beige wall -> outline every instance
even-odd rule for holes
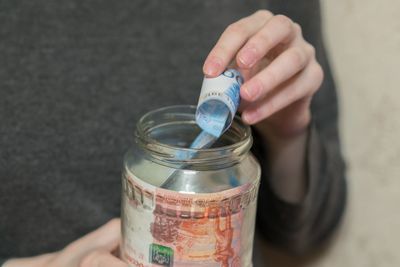
[[[338,83],[341,101],[342,129],[344,148],[349,164],[350,199],[346,221],[334,245],[320,261],[309,266],[400,266],[400,103],[400,0],[385,1],[369,0],[325,0],[323,3],[327,44]]]
[[[350,199],[345,223],[334,245],[320,261],[309,266],[380,266],[400,266],[400,87],[400,0],[323,0],[326,38],[332,64],[336,74],[341,102],[341,120],[343,143],[349,166]]]
[[[344,222],[330,246],[322,252],[305,260],[290,258],[271,248],[266,251],[271,267],[307,266],[318,267],[400,267],[400,86],[400,0],[321,0],[323,7],[325,38],[338,85],[341,104],[341,127],[344,151],[349,165],[348,173],[349,183],[349,200],[347,212]]]

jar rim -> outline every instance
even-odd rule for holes
[[[166,153],[172,161],[177,151],[183,152],[192,155],[197,155],[202,154],[201,161],[220,159],[222,154],[231,154],[227,151],[235,152],[240,156],[249,151],[252,144],[251,127],[245,124],[237,114],[233,119],[232,126],[227,131],[234,129],[237,131],[241,131],[239,140],[231,144],[208,148],[200,149],[178,146],[164,143],[150,136],[151,128],[156,125],[154,119],[155,116],[168,116],[168,114],[175,114],[186,115],[192,117],[191,121],[195,124],[195,118],[196,106],[192,105],[173,105],[159,108],[146,113],[139,120],[136,125],[136,137],[140,140],[142,144],[147,144],[146,148],[164,157]],[[193,158],[199,160],[199,157]]]

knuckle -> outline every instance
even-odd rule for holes
[[[274,18],[279,25],[281,25],[281,27],[287,31],[291,31],[293,28],[293,21],[288,17],[284,15],[278,14],[280,15],[276,15]]]
[[[317,83],[320,85],[322,82],[324,78],[324,72],[320,64],[316,63],[315,66],[314,75],[316,80],[320,82]]]
[[[234,23],[229,25],[226,30],[227,33],[231,34],[240,35],[238,36],[246,35],[247,33],[246,27],[241,23],[240,22],[236,22]]]
[[[272,46],[273,44],[273,39],[272,41],[270,34],[269,36],[269,32],[267,32],[265,27],[264,25],[264,29],[257,34],[252,38],[251,42],[259,44],[263,46],[263,47],[267,47],[267,48]]]
[[[307,52],[312,58],[315,57],[316,53],[315,47],[308,43],[306,43],[306,48]]]
[[[293,23],[293,27],[295,31],[297,34],[302,35],[302,27],[297,23]]]
[[[290,60],[291,64],[292,64],[297,67],[300,68],[305,66],[305,58],[304,53],[301,49],[295,48],[294,48],[290,50]]]
[[[258,15],[266,19],[272,17],[273,15],[273,13],[271,11],[263,9],[257,11],[256,10],[255,15]]]
[[[313,83],[313,85],[311,89],[311,94],[313,94],[317,91],[318,91],[323,81],[324,77],[324,73],[322,68],[321,65],[316,62],[317,63],[312,64],[312,66],[310,66],[311,70],[310,71]]]

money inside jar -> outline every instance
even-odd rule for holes
[[[243,82],[243,78],[237,70],[233,69],[227,69],[219,76],[215,78],[204,78],[198,103],[196,113],[196,123],[202,130],[190,146],[190,148],[199,149],[203,149],[211,147],[218,139],[231,125],[237,110],[240,103],[240,87]],[[174,185],[177,181],[176,171],[172,172],[161,186],[161,188],[171,189],[175,189]],[[194,155],[182,155],[182,157],[189,158]],[[235,180],[234,175],[231,180]]]
[[[218,267],[223,266],[234,266],[251,267],[257,195],[261,171],[258,163],[250,151],[252,140],[250,128],[235,115],[239,102],[239,90],[243,79],[236,70],[228,70],[215,79],[205,78],[203,84],[197,108],[190,106],[172,106],[153,111],[143,116],[137,125],[135,136],[135,146],[125,155],[122,182],[122,227],[121,258],[131,266],[164,266],[173,267],[196,266]]]

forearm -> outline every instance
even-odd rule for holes
[[[259,194],[258,225],[260,229],[270,241],[294,253],[301,254],[315,247],[332,233],[343,213],[346,196],[346,186],[344,178],[344,164],[336,144],[337,139],[327,141],[316,128],[314,123],[309,129],[305,144],[303,180],[304,184],[304,195],[299,201],[291,202],[281,195],[284,191],[278,192],[273,186],[270,160],[265,153],[270,149],[257,149],[253,150],[261,162],[263,173]],[[262,140],[259,134],[256,138],[256,146],[260,147]]]

